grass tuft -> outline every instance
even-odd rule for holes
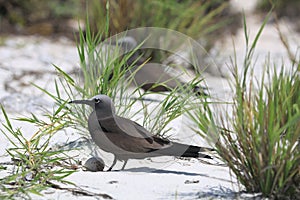
[[[62,111],[62,106],[55,110],[52,115],[47,115],[47,121],[42,120],[33,114],[29,117],[24,117],[15,119],[18,121],[29,123],[40,128],[29,138],[25,138],[25,134],[21,128],[14,128],[4,108],[2,106],[1,109],[5,119],[5,123],[1,123],[4,128],[0,130],[6,137],[10,143],[11,147],[6,150],[8,155],[11,157],[13,168],[6,167],[1,169],[9,170],[10,174],[0,179],[1,186],[0,189],[0,197],[9,199],[19,197],[27,199],[30,199],[30,193],[41,195],[41,191],[52,186],[52,182],[58,182],[68,184],[73,184],[63,179],[74,172],[71,168],[72,163],[71,162],[72,159],[67,156],[64,151],[51,149],[50,145],[50,141],[55,134],[65,128],[68,124],[63,120],[67,113]]]
[[[216,148],[218,153],[237,177],[238,181],[244,186],[247,192],[260,192],[263,196],[268,197],[282,199],[295,199],[299,197],[300,193],[300,143],[300,78],[297,64],[293,64],[289,72],[283,65],[278,72],[276,66],[271,66],[269,59],[265,65],[261,80],[256,79],[253,75],[253,56],[257,42],[267,20],[267,17],[251,45],[249,42],[245,17],[244,20],[245,26],[244,26],[246,42],[246,54],[241,74],[235,60],[232,64],[233,68],[232,72],[234,79],[234,86],[233,111],[221,116],[213,112],[212,108],[207,103],[197,112],[200,117],[198,119],[195,114],[190,117],[197,124],[199,129],[211,133],[212,129],[215,135],[219,137],[216,143]],[[215,123],[221,118],[221,123]]]

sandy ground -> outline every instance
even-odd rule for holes
[[[79,187],[89,192],[106,194],[115,199],[187,199],[210,196],[220,196],[227,197],[240,190],[234,178],[230,176],[228,168],[204,163],[196,159],[183,160],[170,157],[162,157],[157,159],[147,160],[130,160],[127,165],[125,171],[117,171],[123,166],[121,162],[115,167],[116,171],[108,172],[88,172],[80,170],[65,179],[72,182]],[[0,68],[2,77],[0,87],[1,87],[0,98],[1,102],[7,111],[10,118],[26,115],[32,112],[41,117],[43,113],[39,110],[39,106],[51,108],[53,102],[44,94],[29,83],[32,82],[54,93],[54,80],[56,76],[52,64],[59,66],[66,71],[72,71],[78,64],[78,58],[75,45],[71,42],[64,38],[55,41],[48,39],[35,36],[29,37],[18,36],[6,38],[4,45],[0,47],[1,63]],[[177,132],[176,138],[182,142],[190,144],[205,145],[205,142],[196,135],[192,134],[190,128],[180,125],[184,119],[180,118],[172,124],[173,128],[173,133]],[[59,133],[51,140],[51,145],[63,144],[82,138],[75,130],[69,129]],[[74,199],[74,195],[68,191],[49,189],[42,193],[46,196],[42,197],[32,195],[33,199]],[[21,127],[24,133],[27,138],[31,137],[37,128],[14,120],[13,125],[16,127]],[[4,149],[11,147],[5,137],[1,133],[0,138],[2,144],[0,148],[1,162],[5,162],[10,160]],[[83,149],[73,152],[76,157],[83,162],[91,156],[91,150],[86,147],[82,147]],[[111,155],[99,152],[108,167],[112,161]],[[75,196],[80,199],[95,198],[97,199],[102,197]],[[4,118],[1,114],[0,120],[4,123]],[[211,81],[218,78],[212,77]],[[71,187],[62,185],[62,187]]]
[[[94,193],[106,194],[115,199],[229,199],[235,198],[235,193],[244,190],[237,183],[235,178],[230,173],[228,167],[206,164],[196,159],[184,160],[164,157],[156,160],[130,161],[124,171],[100,172],[88,172],[80,170],[65,179],[75,183],[78,187]],[[78,57],[75,44],[62,37],[56,41],[36,36],[13,36],[4,39],[4,43],[0,48],[0,101],[8,112],[11,118],[32,112],[42,115],[38,109],[39,104],[50,108],[54,103],[39,90],[31,86],[30,81],[54,93],[53,79],[55,79],[54,64],[69,72],[78,66]],[[260,76],[261,65],[269,53],[271,58],[276,58],[275,61],[288,63],[287,54],[278,37],[274,24],[268,22],[261,37],[255,54],[258,58],[256,75]],[[242,62],[245,50],[243,32],[241,28],[236,36],[230,37],[217,44],[215,48],[225,60],[219,66],[225,68],[229,61],[229,56],[233,56],[232,40],[234,41],[238,62]],[[242,4],[237,0],[232,3],[238,11],[244,8],[248,21],[248,28],[250,32],[250,40],[254,40],[254,36],[262,22],[262,18],[257,16],[253,17],[253,4]],[[32,195],[33,199],[104,199],[100,196],[74,196],[70,191],[49,189],[44,192],[44,197]],[[227,79],[219,77],[207,76],[206,82],[213,92],[221,97],[231,96]],[[281,20],[282,30],[291,44],[292,50],[296,50],[300,43],[298,34],[293,32],[291,25]],[[62,133],[52,141],[52,145],[69,141],[73,141],[81,137],[75,131],[70,129]],[[4,150],[10,146],[6,138],[0,133],[0,163],[10,160]],[[199,145],[204,145],[206,143],[193,134],[188,137],[179,134],[177,138],[183,142],[193,142]],[[15,121],[14,125],[22,128],[29,138],[35,128]],[[83,162],[89,157],[91,152],[85,149],[75,152]],[[180,127],[181,132],[188,132],[188,127]],[[111,161],[111,156],[104,155],[107,159]],[[120,162],[115,169],[122,167]],[[5,120],[1,114],[0,121]],[[247,199],[247,195],[242,197]]]

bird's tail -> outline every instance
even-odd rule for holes
[[[198,146],[188,145],[177,143],[174,142],[173,145],[164,149],[159,150],[159,153],[162,155],[166,155],[182,157],[188,157],[199,158],[203,158],[212,159],[212,157],[203,153],[204,152],[210,152],[215,150],[211,148],[200,147]]]

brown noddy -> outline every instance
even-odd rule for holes
[[[88,128],[93,140],[99,148],[107,152],[114,154],[114,160],[112,165],[107,171],[111,171],[118,159],[124,161],[123,170],[129,158],[130,159],[142,159],[157,156],[171,156],[182,157],[203,158],[212,159],[212,157],[201,152],[213,151],[213,149],[183,144],[164,139],[152,134],[139,124],[129,119],[121,117],[116,115],[114,105],[112,101],[108,96],[100,94],[93,97],[87,100],[73,100],[68,103],[81,104],[85,104],[91,106],[93,110],[88,119]]]
[[[135,49],[138,45],[137,41],[133,37],[127,36],[122,38],[115,42],[110,43],[119,46],[123,50],[123,54],[125,55],[133,51],[135,52],[128,58],[126,62],[125,67],[134,66],[134,67],[130,69],[131,74],[134,70],[134,77],[135,81],[134,81],[137,86],[142,88],[146,91],[160,92],[171,91],[175,89],[180,87],[187,88],[189,83],[185,83],[181,81],[178,77],[175,77],[170,74],[166,72],[169,67],[165,65],[156,63],[147,63],[147,59],[143,58],[141,55],[140,49]],[[201,86],[194,86],[192,89],[195,94],[198,95],[208,96],[207,92],[204,91],[208,89]],[[139,69],[136,71],[137,67]]]

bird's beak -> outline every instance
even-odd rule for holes
[[[91,106],[93,106],[93,101],[91,100],[74,100],[69,102],[71,105],[71,103],[76,104],[85,104]]]

